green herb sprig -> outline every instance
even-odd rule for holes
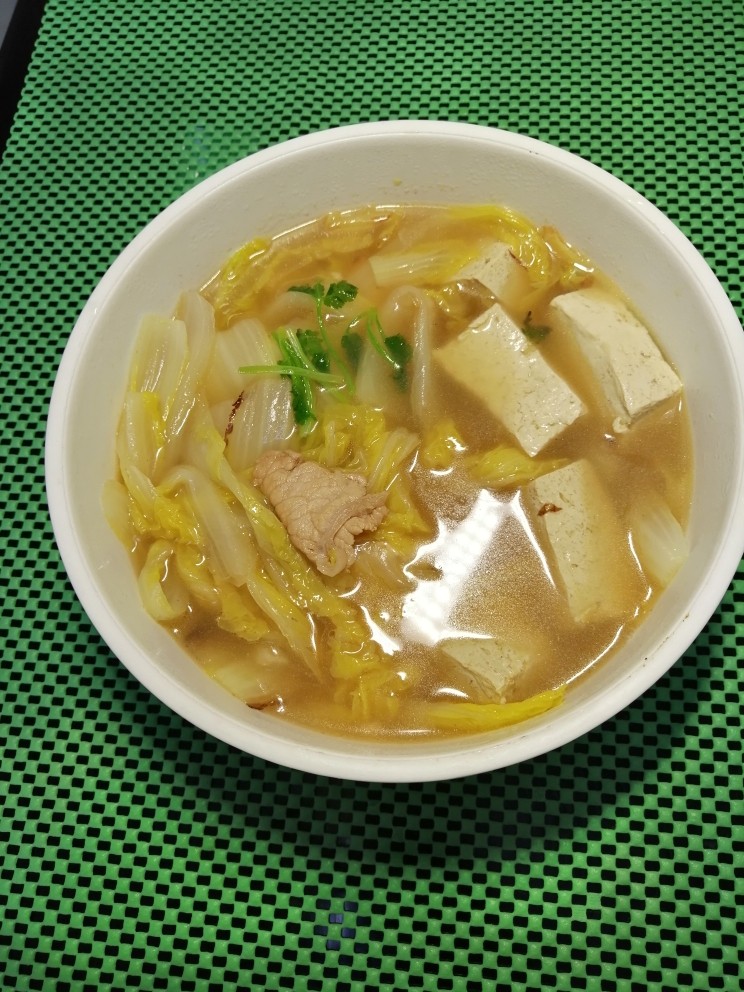
[[[363,322],[367,339],[378,354],[390,365],[393,378],[401,390],[406,390],[408,383],[408,366],[413,354],[411,346],[402,335],[385,336],[377,310],[371,309],[358,317],[351,323],[342,340],[342,344],[348,354],[361,354],[363,336],[353,329]]]
[[[330,342],[325,325],[325,310],[341,310],[346,304],[355,300],[358,293],[357,287],[345,281],[337,281],[326,287],[321,283],[291,286],[290,291],[304,293],[312,298],[315,304],[316,328],[296,331],[283,327],[272,334],[282,356],[275,365],[242,366],[238,370],[244,374],[277,374],[288,377],[291,382],[292,407],[296,422],[302,431],[308,433],[316,419],[313,383],[334,390],[345,389],[350,396],[355,392],[354,375],[358,367],[365,339],[389,365],[394,380],[402,391],[408,387],[408,369],[412,356],[412,347],[402,335],[385,336],[377,310],[371,309],[355,317],[349,324],[341,338],[341,346],[346,358],[345,362]]]

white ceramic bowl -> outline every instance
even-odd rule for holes
[[[47,489],[54,530],[69,577],[90,619],[116,655],[140,682],[185,719],[241,750],[287,766],[339,778],[399,782],[437,780],[495,769],[547,752],[593,729],[636,699],[686,651],[715,610],[732,579],[744,547],[744,333],[721,287],[701,256],[672,223],[638,193],[600,169],[564,151],[513,133],[455,123],[404,121],[344,127],[295,139],[252,155],[204,181],[165,210],[136,237],[106,273],[78,319],[60,366],[50,406],[46,456]],[[690,558],[649,617],[613,658],[570,690],[563,706],[518,726],[476,738],[387,744],[345,740],[306,730],[244,706],[206,676],[141,608],[130,561],[105,522],[100,503],[103,481],[115,474],[114,438],[135,332],[144,312],[170,312],[181,290],[199,286],[237,246],[254,236],[277,233],[329,210],[367,203],[417,202],[505,202],[539,223],[551,223],[602,267],[639,307],[686,383],[694,435],[695,479]]]

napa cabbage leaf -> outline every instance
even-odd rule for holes
[[[419,460],[423,467],[435,471],[445,471],[452,468],[456,458],[465,451],[465,444],[456,425],[451,418],[445,418],[433,425],[425,434],[419,452]]]
[[[525,484],[542,475],[562,467],[568,463],[566,459],[546,459],[532,458],[516,447],[502,445],[483,453],[466,457],[464,463],[472,478],[490,489],[506,489]]]
[[[478,703],[466,701],[449,701],[422,703],[416,707],[417,722],[424,726],[448,732],[473,733],[490,731],[515,724],[546,712],[560,704],[565,696],[565,688],[546,690],[519,702],[505,703]]]

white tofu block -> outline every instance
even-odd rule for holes
[[[449,375],[478,398],[530,456],[535,456],[586,411],[582,401],[545,361],[539,350],[510,318],[501,305],[497,303],[480,316],[455,338],[434,352],[434,357]]]
[[[482,283],[497,299],[508,306],[514,303],[528,289],[528,278],[526,269],[513,254],[509,246],[502,242],[494,242],[481,256],[466,265],[457,275],[457,279],[475,279]]]
[[[588,460],[580,460],[538,478],[526,486],[523,492],[526,512],[541,546],[557,569],[556,585],[563,588],[573,618],[578,622],[616,618],[629,609],[643,591],[643,579],[632,555],[626,534],[603,484]]]
[[[497,701],[504,701],[507,691],[516,678],[522,673],[526,665],[525,655],[515,647],[500,639],[490,638],[469,638],[449,640],[440,644],[441,650],[470,674],[483,693]]]
[[[660,403],[677,394],[682,388],[682,383],[662,355],[646,327],[636,318],[623,301],[597,290],[585,289],[562,295],[551,301],[551,312],[563,318],[593,370],[614,417],[613,427],[617,431],[624,431],[637,419]]]

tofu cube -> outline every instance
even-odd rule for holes
[[[556,585],[564,591],[573,620],[580,622],[617,618],[632,608],[635,601],[643,596],[645,582],[630,549],[628,538],[610,498],[589,460],[582,459],[538,478],[525,487],[523,494],[526,512],[541,546],[556,568]]]
[[[592,369],[614,417],[613,428],[619,432],[626,431],[633,422],[662,402],[679,393],[682,388],[681,381],[662,355],[646,327],[637,319],[624,302],[596,289],[579,290],[556,297],[551,304],[551,315],[572,334]]]
[[[462,667],[471,677],[480,691],[487,697],[504,703],[509,687],[527,666],[525,654],[512,645],[499,638],[487,637],[485,638],[468,638],[448,640],[440,644],[441,650],[450,658]]]
[[[539,350],[512,320],[498,302],[482,314],[454,339],[435,351],[434,357],[445,372],[480,400],[529,456],[535,456],[583,414],[586,408],[580,399],[544,359]]]
[[[494,242],[484,253],[464,267],[457,275],[457,279],[475,279],[488,289],[498,300],[508,306],[512,305],[528,290],[528,277],[526,268],[516,258],[508,245],[502,242]]]

